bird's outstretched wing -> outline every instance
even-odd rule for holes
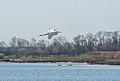
[[[52,38],[54,34],[52,34],[52,33],[48,35],[48,39],[51,39]]]
[[[48,35],[48,32],[44,33],[39,35],[39,36],[43,36]]]

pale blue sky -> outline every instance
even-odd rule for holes
[[[94,33],[98,31],[104,30],[111,31],[120,30],[120,0],[0,0],[0,41],[8,41],[14,36],[22,38],[31,39],[29,38],[44,39],[48,38],[46,37],[39,37],[38,35],[43,32],[51,28],[55,28],[61,31],[62,33],[61,35],[66,37],[67,39],[72,40],[73,37],[78,35],[79,34],[85,34],[90,33],[88,32]]]

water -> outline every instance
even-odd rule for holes
[[[35,63],[37,64],[33,63],[0,63],[0,81],[120,81],[120,66],[116,66],[100,65],[85,65],[65,66],[67,65],[63,66],[58,66],[58,64],[48,63]]]

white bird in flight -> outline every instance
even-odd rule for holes
[[[40,34],[39,36],[43,36],[48,35],[48,39],[51,39],[53,36],[59,34],[57,33],[62,33],[60,31],[56,31],[56,29],[51,29],[49,30],[45,33],[44,34]]]

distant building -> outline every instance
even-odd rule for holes
[[[0,59],[4,59],[4,53],[0,53]]]

